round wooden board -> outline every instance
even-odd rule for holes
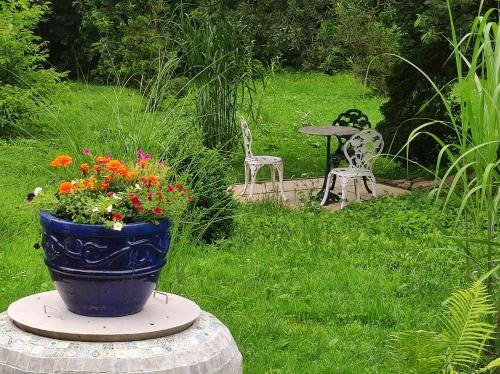
[[[41,336],[63,340],[94,342],[117,342],[152,339],[175,334],[189,327],[199,318],[201,311],[198,305],[190,300],[177,295],[155,292],[150,298],[141,312],[133,315],[109,318],[80,316],[69,311],[56,291],[50,291],[25,297],[11,304],[8,309],[7,313],[17,326],[26,331]]]

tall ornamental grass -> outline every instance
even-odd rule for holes
[[[467,268],[467,277],[471,278],[473,272],[484,273],[492,270],[499,259],[498,224],[498,209],[500,198],[499,181],[500,129],[500,39],[498,16],[500,12],[496,9],[491,9],[483,13],[483,1],[481,1],[478,16],[473,23],[469,33],[459,38],[454,22],[449,0],[448,6],[452,32],[453,57],[456,65],[457,74],[452,105],[435,83],[420,69],[409,61],[417,69],[427,78],[441,98],[449,116],[449,122],[440,122],[444,126],[450,126],[454,133],[454,140],[442,139],[428,131],[426,127],[439,122],[435,121],[424,124],[412,132],[408,140],[408,144],[418,136],[427,135],[433,137],[441,147],[436,167],[437,188],[433,192],[437,201],[444,202],[443,209],[455,203],[458,208],[455,231],[446,233],[463,246]],[[495,281],[499,287],[498,277],[494,275],[488,278],[487,289],[493,293]],[[497,330],[500,331],[500,313],[497,313]],[[500,296],[498,300],[497,308],[500,312]],[[460,112],[456,116],[456,108]]]
[[[245,46],[239,35],[238,29],[230,22],[222,20],[214,24],[185,15],[180,20],[180,35],[179,42],[181,46],[183,63],[187,74],[196,84],[196,108],[198,121],[203,131],[205,146],[210,148],[228,152],[233,150],[239,139],[239,127],[236,122],[236,114],[238,110],[238,97],[250,96],[248,103],[252,104],[252,95],[255,91],[255,68],[249,48]]]

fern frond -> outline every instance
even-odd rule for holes
[[[487,316],[495,313],[490,297],[485,286],[481,282],[476,282],[469,289],[456,291],[444,304],[447,308],[444,318],[444,327],[442,336],[449,346],[446,355],[446,366],[458,368],[472,368],[479,360],[483,351],[486,341],[491,338],[494,326],[486,321]]]
[[[445,362],[446,342],[438,333],[420,330],[418,331],[407,331],[393,334],[389,341],[389,345],[392,361],[398,365],[401,372],[416,374],[435,374],[441,372]]]
[[[480,372],[478,373],[491,372],[492,369],[499,368],[500,366],[500,357],[499,357],[488,364],[488,365],[478,371]]]

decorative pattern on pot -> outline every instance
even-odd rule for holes
[[[78,224],[57,218],[43,211],[39,216],[43,230],[43,245],[46,264],[57,289],[70,311],[81,315],[107,317],[129,315],[140,311],[154,289],[160,273],[165,263],[170,240],[169,228],[171,224],[167,219],[158,225],[147,223],[128,224],[120,231],[109,230],[101,225]]]

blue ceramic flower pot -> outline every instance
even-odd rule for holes
[[[100,225],[79,224],[57,218],[46,212],[41,212],[40,221],[43,228],[43,245],[46,263],[57,290],[70,311],[81,315],[99,317],[114,317],[128,315],[140,312],[154,289],[162,268],[165,264],[170,240],[170,223],[168,219],[157,225],[147,223],[127,224],[119,231],[107,229]]]

